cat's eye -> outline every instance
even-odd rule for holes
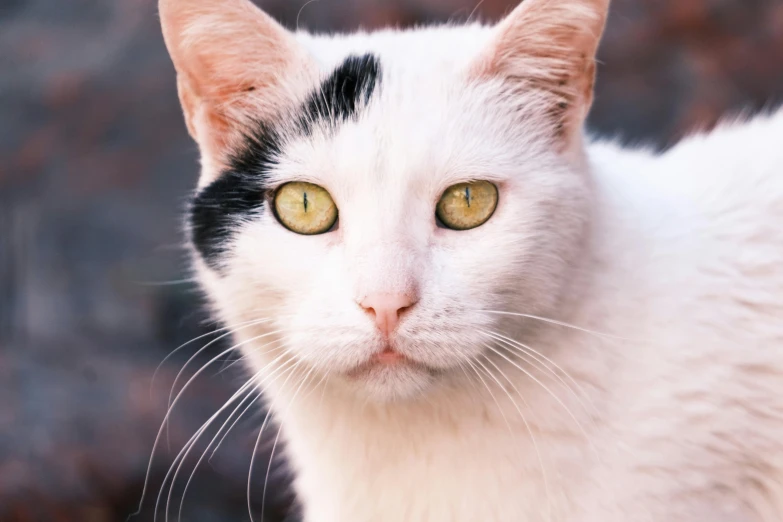
[[[443,193],[436,207],[436,216],[445,227],[455,230],[466,230],[478,227],[486,222],[492,215],[497,207],[498,199],[498,191],[495,185],[487,181],[476,181],[474,182],[462,183],[451,186]]]
[[[328,232],[336,222],[338,214],[337,208],[329,193],[323,188],[314,184],[303,182],[290,182],[280,187],[276,192],[274,198],[274,207],[276,216],[283,226],[296,233],[306,235],[314,235]]]

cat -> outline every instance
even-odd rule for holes
[[[592,98],[597,50],[609,6],[609,0],[526,0],[494,26],[475,23],[332,36],[288,31],[247,0],[159,0],[160,15],[188,130],[201,149],[201,177],[190,207],[188,224],[196,273],[216,317],[230,330],[251,375],[241,392],[265,394],[292,467],[305,522],[529,521],[576,522],[783,521],[783,110],[723,124],[658,153],[588,137],[583,129]],[[240,392],[227,407],[242,405]]]

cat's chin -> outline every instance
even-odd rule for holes
[[[384,402],[411,400],[424,394],[434,383],[437,371],[419,363],[406,359],[389,361],[372,360],[353,369],[343,375],[344,380],[355,391],[375,401]]]

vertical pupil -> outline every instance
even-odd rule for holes
[[[472,206],[471,205],[470,193],[470,189],[467,185],[465,188],[465,196],[467,203],[468,207]]]
[[[305,213],[307,212],[308,206],[307,192],[304,192],[303,195],[303,204]]]

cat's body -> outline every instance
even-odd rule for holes
[[[576,522],[783,521],[783,146],[783,111],[690,138],[661,155],[599,143],[583,146],[581,126],[591,99],[593,56],[607,3],[599,0],[529,0],[497,28],[474,26],[335,37],[291,36],[245,2],[164,0],[161,4],[165,36],[180,75],[180,93],[190,130],[201,146],[205,166],[191,218],[199,275],[219,317],[235,331],[259,388],[265,388],[285,441],[307,522],[529,521]],[[326,187],[339,210],[339,222],[319,236],[296,235],[269,210],[286,182],[304,181]],[[473,230],[450,230],[434,218],[434,207],[446,187],[471,179],[488,180],[498,187],[497,211]],[[393,308],[393,327],[381,321],[377,295],[407,298]],[[218,50],[233,41],[250,54]]]
[[[491,397],[479,380],[465,388],[454,387],[415,407],[379,408],[345,397],[329,400],[316,393],[294,403],[285,422],[298,483],[313,520],[412,521],[470,520],[527,521],[550,520],[577,521],[783,521],[783,181],[783,149],[775,144],[783,132],[783,110],[775,115],[721,128],[710,135],[692,137],[660,156],[600,144],[588,147],[596,193],[595,220],[578,281],[559,320],[623,338],[611,338],[556,325],[539,325],[540,331],[527,337],[509,324],[506,333],[540,352],[575,380],[560,376],[575,393],[550,375],[534,373],[558,399],[510,364],[498,362],[524,400],[505,382],[516,404],[496,388]]]

